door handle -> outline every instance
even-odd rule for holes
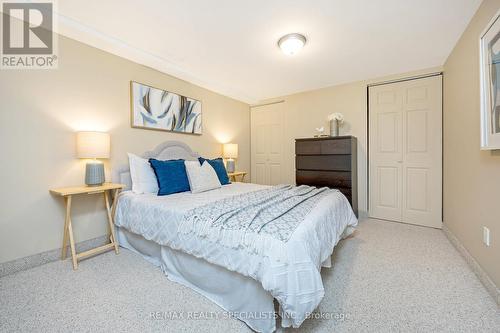
[[[400,164],[404,162],[402,160],[398,160],[398,161],[396,162]]]

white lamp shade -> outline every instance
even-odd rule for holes
[[[108,133],[100,132],[77,132],[77,158],[109,158],[110,154],[110,136]]]
[[[223,157],[231,159],[238,158],[238,144],[235,144],[229,143],[223,145]]]

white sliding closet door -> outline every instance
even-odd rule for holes
[[[282,160],[282,152],[283,130],[282,126],[283,120],[283,103],[279,103],[253,108],[251,112],[251,179],[252,183],[267,185],[276,185],[283,183]]]
[[[439,228],[442,227],[442,76],[429,77],[369,87],[369,211],[371,217]]]

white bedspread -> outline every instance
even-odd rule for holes
[[[357,220],[346,198],[338,190],[322,198],[297,228],[286,244],[286,263],[275,258],[272,253],[263,256],[225,247],[194,235],[187,235],[177,232],[184,215],[188,210],[229,196],[262,189],[267,187],[261,185],[240,183],[234,183],[215,190],[197,194],[187,192],[165,196],[158,196],[150,194],[134,194],[130,192],[123,192],[119,199],[116,213],[115,224],[152,241],[184,252],[252,278],[260,282],[265,290],[279,301],[282,311],[282,325],[298,327],[303,321],[318,305],[325,294],[320,274],[321,264],[328,259],[338,241],[350,233],[357,224]]]

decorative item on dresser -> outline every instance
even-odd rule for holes
[[[296,155],[296,181],[297,185],[311,185],[311,186],[335,188],[341,191],[348,199],[357,217],[358,214],[357,199],[357,141],[356,137],[350,136],[339,136],[335,137],[311,138],[296,139],[295,147]]]
[[[344,120],[344,116],[340,113],[333,113],[328,116],[328,118],[330,125],[330,136],[340,136],[340,126],[343,124]]]

